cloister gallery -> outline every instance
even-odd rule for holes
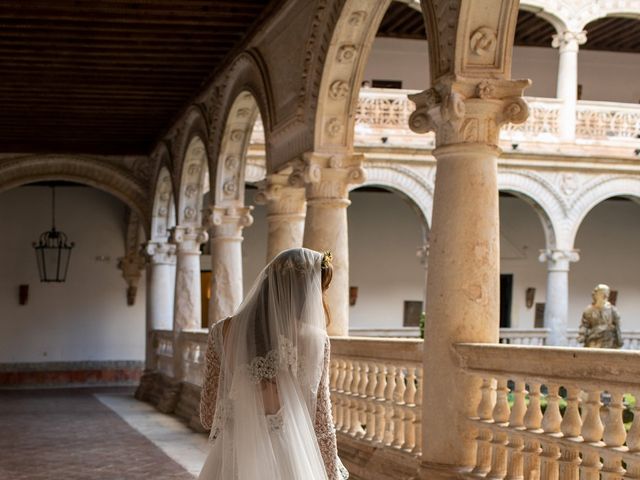
[[[34,395],[46,397],[51,386],[59,393],[45,408],[63,406],[67,387],[122,387],[128,402],[184,420],[197,438],[204,438],[197,413],[208,327],[233,313],[261,268],[282,249],[301,246],[334,253],[334,277],[328,295],[331,318],[331,395],[340,456],[355,479],[469,478],[520,479],[640,479],[640,417],[635,399],[640,393],[640,162],[640,0],[238,0],[54,1],[0,2],[0,216],[6,226],[0,248],[0,424],[7,433],[0,447],[0,478],[90,478],[81,465],[61,457],[51,464],[25,462],[32,440],[25,426]],[[595,284],[610,285],[610,299],[621,315],[622,350],[581,348],[577,330]],[[65,282],[41,282],[32,243],[50,226],[52,211],[56,227],[73,242]],[[164,448],[120,473],[100,467],[106,447],[95,450],[92,478],[189,478],[180,457]],[[163,465],[164,453],[171,457],[163,474],[139,465]],[[418,337],[424,310],[424,341]],[[114,409],[115,397],[101,402]]]

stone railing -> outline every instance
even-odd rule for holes
[[[460,344],[455,346],[461,368],[478,379],[481,397],[475,417],[469,419],[471,431],[476,431],[477,453],[471,476],[501,479],[555,479],[616,480],[640,478],[640,417],[635,400],[640,394],[640,352],[482,344]]]
[[[421,452],[421,432],[422,368],[422,340],[390,339],[386,340],[350,337],[338,337],[331,340],[332,349],[330,385],[337,431],[377,447],[386,447],[417,457]]]
[[[576,124],[576,137],[593,140],[603,140],[612,139],[637,141],[640,136],[640,109],[638,105],[609,102],[579,101],[577,107]]]
[[[204,371],[205,356],[207,344],[207,329],[198,329],[196,330],[189,330],[183,331],[181,336],[182,348],[182,359],[184,380],[196,385],[201,385],[203,377]]]
[[[502,328],[500,330],[500,343],[504,344],[523,345],[533,345],[540,346],[544,345],[549,331],[548,329],[524,329]]]
[[[640,350],[640,331],[623,331],[622,334],[623,345],[622,349],[627,350]],[[572,347],[583,347],[578,341],[578,329],[568,329],[567,332],[568,345]]]
[[[155,357],[156,369],[160,372],[170,377],[173,377],[174,368],[173,367],[173,332],[170,330],[155,330],[153,334],[153,341]]]

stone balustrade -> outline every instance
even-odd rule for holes
[[[183,331],[181,336],[182,348],[182,355],[184,380],[195,385],[201,385],[204,372],[205,357],[207,345],[207,335],[208,331],[205,329],[195,329],[193,330],[187,330]]]
[[[500,328],[500,343],[504,344],[521,345],[533,345],[540,346],[544,345],[549,331],[548,329],[542,329],[540,328],[530,329]]]
[[[477,453],[471,476],[498,479],[555,479],[616,480],[640,478],[640,417],[635,400],[640,394],[640,352],[565,348],[478,344],[457,344],[455,348],[461,368],[478,380],[481,396],[475,416],[469,420],[469,428],[476,433]]]
[[[155,349],[155,359],[156,369],[163,374],[169,377],[173,377],[173,332],[170,330],[155,330],[153,333],[153,342]]]
[[[623,343],[622,350],[640,350],[640,331],[622,331],[622,337]],[[572,347],[579,347],[583,346],[578,342],[578,329],[568,329],[567,332],[568,345]]]
[[[337,431],[375,446],[391,448],[415,456],[421,454],[421,409],[423,372],[422,367],[422,344],[421,340],[399,339],[378,339],[350,337],[334,337],[331,342],[332,348],[330,386]]]
[[[361,147],[376,146],[431,149],[435,146],[433,134],[417,135],[411,132],[408,127],[408,120],[415,107],[406,95],[417,92],[409,90],[362,88],[360,92],[356,113],[355,137],[354,144]],[[576,144],[603,148],[602,152],[608,152],[613,154],[632,155],[634,150],[640,147],[640,105],[614,102],[578,101],[576,113]],[[501,143],[504,150],[543,151],[557,152],[557,144],[562,143],[559,125],[563,101],[556,98],[546,98],[526,97],[530,112],[527,121],[521,124],[508,124],[502,127],[500,135]],[[252,133],[251,144],[261,146],[264,142],[264,134],[262,125],[258,119]]]

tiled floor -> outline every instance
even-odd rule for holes
[[[130,391],[119,389],[99,390],[76,389],[72,390],[0,390],[0,480],[193,480],[193,475],[169,457],[159,447],[133,427],[105,404],[110,399],[121,406],[137,404],[129,395]],[[162,426],[154,428],[149,427],[160,438],[164,430]],[[96,398],[95,394],[100,394],[102,401]]]

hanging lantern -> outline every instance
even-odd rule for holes
[[[52,186],[52,229],[41,234],[38,242],[33,242],[33,246],[35,250],[40,279],[41,282],[65,282],[70,258],[71,251],[74,246],[73,242],[69,243],[66,234],[55,229],[55,187]]]

